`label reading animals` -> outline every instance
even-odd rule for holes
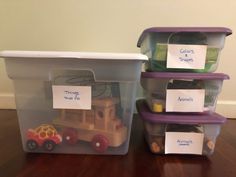
[[[171,68],[198,69],[204,69],[206,60],[207,46],[205,45],[186,45],[172,44],[168,44],[167,61],[167,68]]]
[[[204,110],[204,109],[205,89],[167,89],[166,98],[166,112],[203,112]]]
[[[56,109],[81,109],[90,110],[91,108],[91,87],[89,86],[72,86],[54,85],[53,87],[52,85],[53,99],[53,108]]]

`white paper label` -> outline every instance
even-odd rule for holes
[[[206,54],[207,50],[207,46],[205,45],[186,45],[172,44],[168,44],[167,61],[167,68],[176,68],[195,69],[204,69],[205,67]]]
[[[91,87],[89,86],[62,86],[54,85],[53,87],[52,85],[53,99],[53,108],[66,109],[81,109],[90,110],[91,108]]]
[[[167,89],[166,98],[166,112],[203,112],[204,108],[205,89]]]
[[[202,154],[203,144],[204,134],[202,133],[195,133],[177,132],[166,132],[165,139],[165,154],[168,154],[172,153],[177,154]]]

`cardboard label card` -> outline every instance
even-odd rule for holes
[[[195,69],[203,69],[205,68],[206,54],[207,50],[207,46],[205,45],[186,45],[172,44],[168,44],[167,61],[167,68],[176,68]]]
[[[203,112],[204,108],[205,90],[203,89],[167,89],[166,98],[166,112]]]
[[[91,108],[91,87],[89,86],[66,86],[58,85],[54,85],[52,86],[53,98],[53,108],[60,109],[81,109],[90,110]]]
[[[166,132],[165,139],[165,154],[188,154],[197,154],[201,155],[202,154],[203,144],[204,134],[202,133],[194,133],[176,132]]]

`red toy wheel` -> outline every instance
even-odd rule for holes
[[[108,147],[109,143],[108,139],[104,136],[102,135],[95,135],[93,138],[91,144],[92,142],[92,146],[94,150],[100,153],[105,152]]]
[[[76,130],[72,128],[68,128],[64,130],[63,133],[63,141],[64,141],[69,144],[73,145],[77,143],[78,138],[78,134],[77,130]]]

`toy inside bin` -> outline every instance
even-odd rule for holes
[[[156,154],[184,154],[207,155],[211,155],[214,151],[216,143],[217,138],[220,133],[221,127],[223,123],[227,120],[222,116],[216,113],[207,115],[192,115],[170,114],[165,113],[161,114],[154,114],[150,112],[144,100],[137,100],[136,104],[139,114],[143,121],[145,138],[151,151]]]
[[[128,150],[134,104],[136,93],[136,85],[139,80],[142,62],[147,60],[147,56],[139,54],[71,52],[21,51],[3,51],[0,54],[5,59],[7,74],[13,81],[15,89],[16,105],[23,146],[24,150],[28,152],[36,152],[78,154],[126,154]]]
[[[149,107],[151,111],[156,113],[169,112],[180,112],[187,113],[191,112],[196,113],[211,113],[215,111],[216,104],[218,95],[221,91],[223,81],[229,79],[228,75],[220,73],[191,73],[157,72],[142,72],[141,77],[141,84],[144,90],[145,97]]]
[[[174,71],[183,72],[214,72],[217,68],[219,61],[220,53],[223,47],[224,47],[225,37],[231,34],[232,32],[229,28],[215,27],[155,27],[153,28],[149,28],[143,31],[138,41],[137,46],[141,48],[141,52],[149,57],[149,62],[146,63],[146,70],[151,71],[163,71],[176,72]]]

